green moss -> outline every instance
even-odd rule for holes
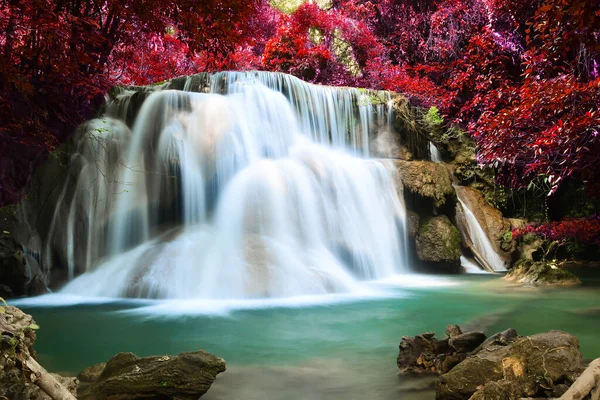
[[[519,260],[506,276],[507,280],[530,284],[537,286],[558,285],[572,285],[581,283],[578,277],[569,271],[561,267],[554,261],[543,261]]]
[[[461,238],[458,230],[445,215],[435,217],[431,217],[424,220],[419,228],[417,239],[417,251],[421,260],[425,261],[442,262],[454,262],[460,258],[460,254]]]

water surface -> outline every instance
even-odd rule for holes
[[[50,371],[74,373],[95,363],[105,361],[118,352],[130,351],[142,356],[169,354],[204,349],[226,359],[228,370],[219,377],[205,398],[210,400],[245,399],[433,399],[430,381],[397,376],[396,358],[399,342],[404,335],[414,335],[426,331],[436,331],[439,337],[449,323],[484,330],[488,335],[513,326],[522,336],[559,328],[580,338],[582,354],[588,359],[600,357],[600,343],[597,339],[600,328],[600,292],[597,279],[587,279],[581,288],[529,289],[509,286],[494,275],[469,275],[449,277],[397,278],[390,283],[375,285],[376,295],[340,298],[331,297],[282,302],[262,301],[221,304],[204,302],[124,301],[95,304],[50,305],[51,301],[64,302],[59,296],[28,300],[17,304],[33,315],[40,327],[36,347],[41,363]]]

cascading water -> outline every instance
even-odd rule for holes
[[[473,244],[473,250],[475,254],[475,258],[479,260],[489,270],[497,272],[506,271],[505,263],[493,248],[490,240],[485,233],[480,223],[468,205],[466,200],[462,197],[462,190],[456,186],[456,192],[465,222],[468,235]],[[463,265],[467,271],[472,267],[471,263],[468,264],[461,260]]]
[[[438,163],[440,163],[443,161],[439,150],[436,145],[432,142],[429,142],[429,146],[430,156],[431,161]]]
[[[178,79],[154,88],[133,88],[123,91],[107,104],[104,116],[87,124],[74,161],[80,172],[67,180],[62,193],[76,193],[57,208],[68,207],[67,234],[69,274],[80,268],[86,271],[63,288],[64,293],[113,297],[170,298],[241,298],[276,297],[354,291],[362,280],[379,279],[406,271],[406,211],[393,166],[367,158],[372,126],[389,124],[390,100],[379,92],[382,102],[372,102],[373,95],[357,90],[314,86],[287,75],[264,73],[217,73]],[[87,223],[81,223],[78,212],[87,215]]]

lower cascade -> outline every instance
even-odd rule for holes
[[[68,178],[62,193],[76,192],[70,204],[59,204],[66,216],[70,282],[62,289],[62,293],[103,297],[241,299],[360,291],[360,281],[380,279],[407,271],[406,209],[394,168],[383,161],[368,158],[368,126],[383,115],[386,104],[376,106],[360,101],[362,94],[358,90],[321,88],[287,76],[257,73],[249,75],[230,73],[210,77],[209,93],[191,92],[187,81],[185,91],[160,87],[148,93],[133,121],[128,123],[136,94],[125,90],[106,106],[105,115],[86,124],[77,155],[81,166],[76,175]],[[76,265],[85,265],[85,273],[75,278]],[[78,213],[88,214],[87,225],[79,222]],[[295,103],[308,104],[311,109],[299,109]],[[225,89],[215,86],[226,79]]]
[[[471,249],[474,253],[475,259],[490,272],[500,272],[507,271],[505,263],[499,255],[494,249],[490,240],[484,231],[480,223],[467,203],[463,196],[462,188],[455,187],[458,201],[465,220],[467,233],[472,243]],[[473,267],[473,263],[461,256],[461,263],[468,272],[473,272],[477,271]]]

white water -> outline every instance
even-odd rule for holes
[[[474,214],[461,196],[461,191],[457,189],[456,194],[464,214],[467,227],[468,234],[472,241],[475,248],[493,270],[498,272],[507,270],[504,262],[493,248],[489,239]]]
[[[441,154],[438,148],[437,148],[433,142],[429,142],[430,157],[432,162],[441,163],[442,159]]]
[[[461,265],[466,273],[471,274],[483,274],[488,273],[488,272],[482,269],[475,261],[468,258],[464,256],[460,256],[460,261]]]
[[[69,274],[83,265],[85,273],[70,282],[61,293],[88,296],[187,299],[238,299],[299,296],[332,293],[359,293],[364,289],[360,281],[380,280],[406,271],[406,211],[391,165],[366,158],[371,125],[387,123],[388,103],[371,104],[370,96],[357,90],[327,88],[310,85],[285,75],[261,73],[222,73],[187,79],[184,89],[207,91],[200,86],[203,79],[212,93],[198,93],[170,90],[170,83],[156,88],[143,103],[131,130],[123,124],[132,108],[133,91],[124,91],[117,101],[108,104],[105,119],[89,123],[90,138],[83,141],[78,160],[83,164],[80,175],[67,181],[64,192],[76,191],[66,218]],[[84,229],[81,222],[77,212],[90,218]]]

